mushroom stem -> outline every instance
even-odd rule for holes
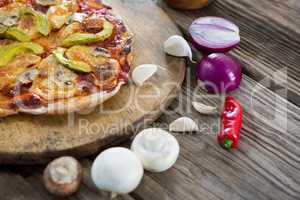
[[[112,199],[116,198],[118,195],[119,194],[115,192],[111,192],[110,197]]]

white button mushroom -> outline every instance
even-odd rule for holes
[[[144,65],[140,65],[135,68],[132,73],[132,79],[134,83],[138,86],[142,86],[144,83],[146,81],[155,74],[158,69],[158,66],[153,64],[142,64]]]
[[[143,167],[141,162],[133,152],[128,149],[120,147],[114,147],[116,148],[111,148],[104,151],[96,158],[92,166],[91,171],[91,176],[93,181],[98,188],[103,190],[112,192],[112,197],[115,194],[126,194],[131,192],[138,186],[142,179],[143,175]]]
[[[194,121],[190,118],[186,117],[182,117],[172,122],[169,126],[169,131],[176,132],[194,132],[199,131],[199,128],[195,121]]]
[[[191,62],[195,62],[192,59],[192,51],[189,45],[185,39],[181,36],[177,35],[174,35],[170,37],[164,42],[164,50],[167,54],[178,57],[187,57],[189,58]]]
[[[178,157],[180,148],[178,142],[175,137],[166,131],[156,128],[152,128],[144,130],[135,137],[131,146],[131,150],[139,157],[142,162],[145,169],[154,172],[161,172],[166,170],[173,166],[176,161]]]
[[[75,158],[71,157],[63,157],[56,159],[49,163],[44,172],[43,176],[44,184],[47,190],[52,194],[58,196],[64,197],[69,196],[76,192],[79,189],[83,174],[81,165],[80,164]]]

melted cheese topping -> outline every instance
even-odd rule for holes
[[[0,68],[0,90],[1,90],[5,87],[12,85],[17,82],[17,76],[25,71],[28,67],[33,66],[40,62],[41,58],[40,57],[33,54],[27,53],[25,53],[17,56],[5,66]]]
[[[76,86],[76,82],[77,74],[72,71],[61,65],[53,55],[51,55],[45,59],[40,63],[38,67],[39,71],[39,77],[34,80],[32,86],[30,90],[31,92],[39,95],[45,99],[48,100],[60,99],[69,98],[74,96],[77,90]]]
[[[42,7],[30,0],[12,0],[14,3],[0,4],[0,26],[17,28],[29,37],[31,41],[40,45],[44,48],[44,53],[39,56],[29,52],[23,52],[19,55],[15,56],[7,65],[0,68],[0,109],[7,109],[18,97],[17,95],[24,97],[32,95],[37,95],[48,102],[85,95],[89,95],[104,90],[113,90],[118,84],[120,75],[124,61],[123,49],[131,37],[122,22],[111,14],[105,12],[106,7],[94,0],[83,1],[79,0],[63,0],[49,1],[41,0],[40,5],[44,3],[50,5],[47,7]],[[70,69],[58,61],[52,54],[53,50],[60,46],[63,40],[72,34],[80,32],[83,33],[94,34],[102,30],[102,26],[104,19],[113,24],[114,28],[113,34],[107,39],[103,41],[87,45],[73,46],[66,50],[65,57],[71,60],[85,62],[93,68],[92,73],[80,73]],[[35,14],[20,14],[22,9],[28,7],[31,3],[34,11],[46,16],[51,26],[51,34],[44,36],[38,31],[37,24],[37,20]],[[16,42],[8,36],[1,32],[0,37],[0,47]],[[6,93],[10,90],[23,85],[21,84],[26,84],[26,93],[14,93],[12,97]],[[99,48],[97,53],[94,49]],[[98,14],[91,14],[91,11]],[[61,1],[59,5],[56,1]],[[80,20],[78,17],[80,13]]]

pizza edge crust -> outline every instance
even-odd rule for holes
[[[25,113],[34,115],[49,114],[49,115],[56,114],[65,114],[74,112],[95,107],[103,103],[118,93],[121,88],[121,86],[125,84],[125,82],[121,81],[111,92],[103,91],[87,96],[83,97],[74,97],[69,99],[68,98],[66,102],[65,99],[51,104],[48,104],[48,107],[42,107],[34,109],[24,109],[20,108],[18,112]]]
[[[50,114],[48,115],[59,114],[65,114],[74,112],[90,108],[95,107],[103,103],[110,98],[117,94],[121,88],[121,86],[125,84],[125,82],[119,82],[119,83],[111,92],[103,91],[88,96],[82,97],[75,97],[68,99],[64,99],[48,105],[47,107],[45,106],[33,109],[29,109],[19,108],[18,110],[6,109],[0,108],[0,117],[4,117],[17,114],[20,113],[25,113],[35,115]]]

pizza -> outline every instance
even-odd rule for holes
[[[131,47],[132,43],[132,35],[120,18],[112,13],[111,8],[96,0],[0,0],[0,117],[19,113],[42,114],[61,114],[75,111],[98,105],[116,94],[127,81],[132,59]]]

